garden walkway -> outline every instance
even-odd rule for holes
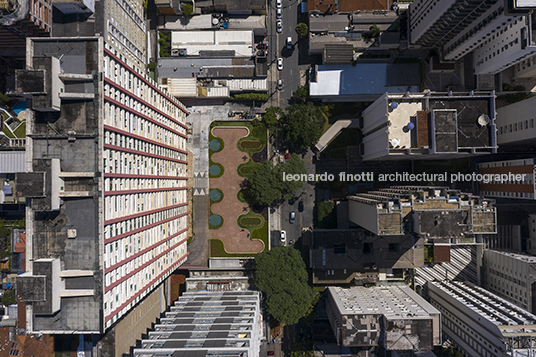
[[[223,217],[224,223],[219,229],[212,229],[210,235],[212,239],[218,239],[223,242],[226,252],[231,254],[236,253],[258,253],[264,250],[264,243],[260,240],[251,240],[248,237],[248,231],[243,229],[237,224],[237,220],[240,215],[246,214],[249,210],[248,204],[239,201],[237,195],[244,178],[238,175],[237,169],[240,164],[247,162],[250,159],[248,154],[239,150],[237,144],[240,139],[249,135],[249,130],[245,127],[216,127],[211,130],[213,135],[222,139],[224,143],[224,147],[221,151],[212,154],[212,161],[221,164],[224,168],[224,172],[222,176],[215,178],[210,178],[210,187],[222,189],[224,196],[222,201],[212,204],[212,212]]]

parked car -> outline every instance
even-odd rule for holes
[[[276,7],[279,9],[283,8],[282,7],[282,0],[276,0]]]
[[[303,212],[304,209],[304,205],[303,200],[300,200],[298,206],[298,210],[299,212]]]
[[[286,231],[284,230],[281,231],[280,240],[283,243],[287,242],[286,241]]]
[[[277,32],[280,33],[282,32],[282,20],[280,19],[278,19],[276,23],[277,25]]]
[[[289,159],[290,155],[289,150],[288,152],[288,148],[285,152],[285,159]]]
[[[292,211],[291,213],[290,211],[289,218],[289,223],[293,224],[295,222],[296,216],[294,211]]]
[[[283,60],[282,58],[278,58],[277,63],[277,68],[279,71],[283,70]]]
[[[283,89],[284,84],[284,80],[282,79],[278,79],[277,84],[277,89],[279,90]]]
[[[282,10],[283,9],[280,8],[276,9],[276,17],[277,19],[281,19],[282,15]]]

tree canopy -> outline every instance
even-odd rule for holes
[[[191,16],[193,12],[193,8],[192,4],[188,3],[182,6],[182,11],[185,17],[187,17]]]
[[[295,30],[299,37],[304,37],[306,36],[308,32],[308,28],[307,24],[303,23],[298,23],[295,29]]]
[[[279,120],[284,114],[283,110],[279,107],[271,106],[266,109],[266,113],[263,116],[263,121],[265,122],[266,126],[269,130],[271,130],[276,127],[279,121]]]
[[[292,247],[280,246],[276,248],[259,254],[255,259],[256,266],[255,277],[255,285],[265,294],[267,301],[267,310],[275,319],[284,324],[292,324],[296,322],[307,313],[312,302],[313,296],[311,287],[307,284],[308,278],[305,264],[298,250]]]
[[[296,191],[300,189],[303,185],[302,181],[293,181],[284,180],[283,174],[306,174],[307,172],[303,161],[297,154],[293,154],[284,162],[279,162],[275,167],[269,159],[254,169],[248,174],[247,179],[246,187],[244,191],[244,196],[250,205],[274,206],[285,200],[291,199]]]
[[[302,104],[293,104],[287,108],[287,113],[283,118],[283,123],[282,130],[287,141],[299,149],[305,149],[317,143],[322,134],[323,126],[326,118],[322,115],[321,108],[309,102]]]

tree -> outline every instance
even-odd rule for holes
[[[1,300],[3,305],[7,306],[8,305],[12,305],[17,303],[16,301],[15,294],[15,290],[11,289],[9,289],[4,292],[4,293]]]
[[[165,33],[160,31],[159,33],[159,37],[158,41],[160,45],[160,49],[159,51],[160,57],[170,57],[171,47],[171,33]]]
[[[284,180],[284,174],[306,174],[307,172],[303,160],[296,154],[292,154],[286,162],[281,162],[274,166],[271,161],[265,161],[263,164],[258,166],[247,175],[246,186],[244,190],[244,196],[250,205],[275,206],[279,204],[284,200],[288,200],[292,198],[295,192],[303,186],[303,181],[299,180]]]
[[[263,121],[265,122],[266,126],[269,130],[276,127],[279,121],[279,120],[284,114],[283,110],[279,107],[272,106],[268,108],[267,107],[266,112],[263,116]]]
[[[305,264],[298,250],[292,247],[280,246],[276,248],[259,254],[255,259],[256,268],[255,275],[255,284],[266,296],[267,311],[278,321],[283,324],[292,324],[296,322],[307,313],[312,302],[313,296],[311,287],[307,284],[308,280],[308,276]]]
[[[183,15],[186,17],[190,17],[191,16],[193,12],[193,8],[192,4],[188,3],[187,3],[183,5],[182,8]]]
[[[308,95],[308,88],[305,86],[299,86],[295,92],[293,92],[293,96],[300,99],[304,101],[307,99]]]
[[[335,213],[335,207],[334,202],[330,201],[327,202],[325,201],[318,202],[316,207],[317,209],[317,218],[318,228],[329,229],[336,228],[337,224],[337,219]]]
[[[282,128],[287,141],[299,149],[305,149],[317,143],[321,135],[325,118],[322,114],[321,109],[311,103],[307,103],[303,104],[293,104],[287,108],[287,113],[283,119],[283,124]]]
[[[305,37],[308,33],[308,28],[307,24],[303,23],[298,23],[295,29],[295,30],[299,37]]]

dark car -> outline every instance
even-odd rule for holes
[[[299,201],[298,207],[298,211],[301,212],[303,212],[304,208],[304,204],[302,199],[301,201]]]

